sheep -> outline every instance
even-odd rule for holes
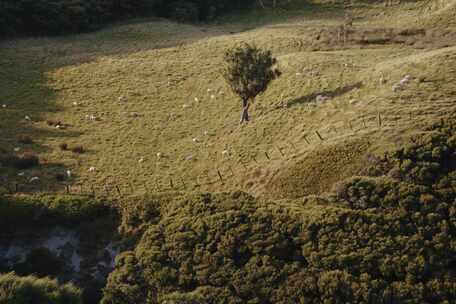
[[[139,163],[143,163],[145,160],[143,157],[139,159],[138,162]]]
[[[199,142],[198,138],[194,138],[192,140],[194,143],[198,143]]]
[[[317,103],[321,103],[325,102],[329,100],[329,97],[323,95],[319,95],[317,96],[316,97],[316,101]]]
[[[66,173],[68,178],[71,178],[72,174],[73,173],[69,170],[67,170]]]
[[[126,97],[124,96],[120,96],[118,99],[119,103],[120,102],[126,101]]]
[[[93,167],[90,167],[88,171],[91,172],[95,172],[96,170],[96,168],[92,166]]]
[[[33,177],[30,179],[30,183],[41,180],[38,178],[40,177]]]
[[[210,99],[215,99],[217,97],[214,95],[209,96],[212,98]]]
[[[185,109],[191,107],[187,104],[183,104],[182,108]]]
[[[159,160],[162,156],[162,153],[160,152],[159,151],[156,155]]]
[[[7,108],[7,106],[8,105],[4,104],[3,103],[2,108]]]
[[[192,160],[194,157],[194,155],[189,155],[185,157],[185,160],[188,161]]]
[[[229,157],[230,155],[228,150],[223,150],[222,152],[222,156],[225,157]]]
[[[22,149],[19,147],[18,147],[14,148],[15,153],[16,152],[18,152]]]
[[[196,97],[194,98],[195,102],[199,102],[199,99]]]
[[[24,120],[31,121],[31,119],[27,114],[24,118],[26,119]]]
[[[23,177],[25,174],[25,172],[21,172],[17,174],[19,175],[17,176],[19,176]]]
[[[392,88],[393,92],[398,92],[404,89],[402,84],[395,84]]]

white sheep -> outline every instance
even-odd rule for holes
[[[118,99],[119,103],[120,102],[126,101],[126,97],[124,96],[120,96]]]
[[[89,168],[89,172],[95,172],[96,170],[96,168],[92,166],[92,167]]]
[[[156,155],[159,160],[162,156],[162,153],[160,152],[159,151]]]
[[[211,99],[215,99],[217,97],[215,95],[211,95]]]
[[[24,172],[20,172],[19,174],[18,172],[18,176],[22,176],[21,177],[25,175],[25,173]]]
[[[143,163],[145,160],[143,157],[138,160],[139,163]]]
[[[398,92],[402,90],[403,90],[403,85],[399,84],[395,84],[392,88],[393,92]]]
[[[194,98],[195,102],[199,102],[199,99],[196,97]]]
[[[2,108],[6,108],[7,106],[8,105],[4,104],[3,103]]]
[[[71,178],[72,174],[73,173],[69,170],[67,170],[66,173],[68,178]]]
[[[316,101],[317,103],[321,103],[325,102],[329,100],[329,97],[322,95],[317,95],[316,97]]]
[[[25,117],[25,120],[30,121],[31,121],[31,119],[27,114]]]
[[[198,138],[194,138],[192,140],[194,143],[198,143],[199,142]]]
[[[32,177],[30,180],[31,183],[37,181],[39,181],[39,177]]]
[[[18,147],[14,148],[15,153],[16,152],[18,152],[22,149],[19,147]]]
[[[230,155],[228,150],[223,150],[222,152],[222,156],[225,157],[229,157],[229,155]]]
[[[185,109],[191,107],[187,104],[183,104],[182,108]]]

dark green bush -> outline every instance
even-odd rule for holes
[[[184,1],[180,0],[174,1],[152,0],[27,0],[1,0],[0,5],[0,36],[29,35],[49,35],[84,32],[96,29],[109,22],[127,18],[155,15],[169,17],[174,17],[181,21],[202,21],[211,19],[220,14],[239,8],[249,6],[254,0],[243,1],[239,0],[190,0]]]
[[[0,195],[0,235],[8,235],[20,229],[27,230],[32,230],[36,227],[50,227],[58,225],[67,226],[73,226],[83,222],[89,222],[104,217],[115,217],[115,210],[105,202],[96,199],[83,196],[63,196],[37,195],[29,197],[17,197],[6,195]]]
[[[41,277],[50,276],[54,277],[58,276],[63,269],[64,262],[58,257],[47,249],[45,248],[36,248],[29,253],[26,258],[25,261],[19,264],[15,265],[15,270],[18,275],[25,275],[32,274]]]
[[[33,276],[21,277],[16,276],[13,272],[8,274],[0,275],[0,303],[5,304],[43,304],[47,303],[58,304],[81,304],[80,295],[80,291],[72,285],[68,284],[64,285],[59,285],[56,280],[52,280],[45,278],[39,279]]]
[[[135,231],[142,235],[133,250],[119,258],[116,270],[111,274],[104,292],[104,304],[131,302],[170,303],[397,303],[456,303],[456,179],[456,141],[453,135],[456,128],[443,124],[433,128],[413,140],[411,144],[379,159],[373,171],[384,175],[377,177],[356,177],[339,184],[334,198],[307,199],[303,202],[289,202],[271,203],[258,201],[244,194],[197,195],[164,203],[155,202],[125,209],[124,222],[125,231],[134,231],[134,227],[142,227]]]

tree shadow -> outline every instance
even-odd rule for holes
[[[355,89],[359,89],[362,88],[363,84],[362,82],[356,82],[358,83],[351,84],[331,90],[316,92],[291,100],[286,103],[286,107],[291,107],[300,105],[312,102],[314,102],[318,96],[323,96],[331,98],[334,98],[345,94]]]
[[[3,43],[15,43],[11,42],[2,42],[0,49],[0,158],[7,156],[20,156],[26,154],[37,155],[40,160],[40,166],[28,169],[18,169],[6,163],[0,164],[0,182],[9,189],[16,190],[16,184],[29,185],[22,192],[36,191],[29,179],[35,176],[50,183],[57,173],[66,173],[66,168],[61,164],[48,161],[40,155],[59,148],[48,145],[45,141],[50,138],[55,139],[77,137],[80,133],[69,128],[63,130],[47,125],[45,119],[46,113],[57,113],[63,110],[56,102],[56,92],[49,88],[46,73],[47,69],[37,59],[32,57],[27,61],[13,52],[14,48],[5,48]],[[19,137],[25,137],[31,140],[27,143],[21,143]]]

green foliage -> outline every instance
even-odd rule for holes
[[[173,17],[181,21],[197,21],[211,19],[220,14],[238,8],[247,6],[254,1],[204,0],[171,1],[157,0],[31,0],[1,0],[0,5],[0,36],[5,35],[30,34],[34,35],[43,34],[61,34],[90,31],[110,22],[121,19],[153,15]]]
[[[395,303],[452,303],[456,301],[456,277],[453,270],[456,263],[456,149],[454,135],[455,128],[435,127],[412,141],[410,145],[385,156],[372,171],[385,173],[378,177],[356,177],[339,184],[334,199],[307,200],[303,203],[274,203],[262,202],[242,193],[211,195],[207,194],[178,198],[174,202],[145,204],[134,211],[130,207],[124,224],[127,228],[140,224],[142,236],[132,250],[118,259],[116,269],[111,275],[104,291],[104,304],[121,303],[119,299],[127,299],[131,302],[166,303]]]
[[[19,277],[12,273],[0,275],[0,303],[5,304],[45,304],[49,303],[56,304],[81,304],[80,295],[80,291],[72,285],[68,284],[64,285],[59,285],[56,280],[52,280],[45,278],[39,279],[33,276],[23,277]]]
[[[24,262],[18,264],[14,267],[17,274],[22,275],[34,274],[39,277],[51,276],[56,277],[62,271],[64,262],[58,257],[47,249],[45,248],[36,248],[29,253],[26,258]]]
[[[258,95],[266,90],[270,82],[280,76],[280,71],[274,68],[277,62],[277,61],[269,50],[262,50],[248,44],[243,44],[243,45],[227,50],[225,56],[226,66],[223,73],[225,79],[235,94],[239,96],[244,101],[252,100]]]
[[[94,221],[99,218],[108,216],[115,217],[115,212],[107,203],[95,199],[82,196],[60,196],[38,195],[27,197],[18,197],[6,195],[0,195],[0,235],[8,235],[20,229],[34,229],[34,227],[51,227],[56,225],[69,226],[75,225],[84,222]]]

